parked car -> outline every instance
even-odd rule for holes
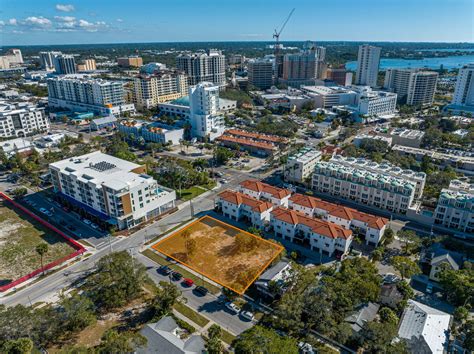
[[[252,312],[248,311],[241,311],[240,314],[243,318],[250,321],[254,320],[254,314]]]
[[[68,229],[72,231],[75,231],[76,229],[76,227],[72,225],[68,225],[67,228]]]
[[[227,302],[226,304],[225,302],[225,307],[231,312],[234,314],[238,314],[240,312],[240,308],[235,304],[231,302]]]
[[[172,271],[168,266],[164,265],[159,268],[159,270],[160,272],[165,275],[169,275]]]
[[[194,281],[193,280],[188,278],[184,278],[183,283],[185,286],[190,287],[194,285]]]
[[[171,275],[170,275],[173,280],[178,281],[182,279],[183,278],[182,274],[176,271],[171,272]]]
[[[384,275],[383,282],[385,284],[393,284],[397,283],[400,279],[398,276],[392,273],[388,273]]]
[[[47,210],[46,209],[42,207],[42,208],[39,209],[40,212],[44,214],[48,213],[47,212]]]
[[[62,208],[65,212],[69,212],[70,210],[68,207],[64,206]]]
[[[197,286],[195,289],[196,292],[204,296],[207,295],[207,294],[209,290],[206,288],[202,286]]]
[[[223,184],[227,184],[228,182],[228,180],[226,179],[222,179],[219,181]]]
[[[90,226],[94,229],[98,229],[99,227],[97,224],[93,223],[91,223]]]
[[[51,211],[46,211],[45,214],[50,217],[54,215],[53,214]]]
[[[86,225],[90,225],[92,222],[91,221],[87,219],[83,219],[83,221]]]
[[[433,293],[433,288],[432,284],[428,284],[426,287],[426,293],[431,294]]]

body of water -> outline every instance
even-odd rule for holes
[[[413,59],[380,59],[380,69],[397,68],[420,68],[439,69],[442,64],[445,69],[451,69],[460,68],[465,65],[470,63],[474,63],[474,54],[470,55],[458,56],[450,56],[442,58],[426,58],[417,60]],[[346,63],[346,69],[355,71],[357,66],[357,61],[351,61]]]

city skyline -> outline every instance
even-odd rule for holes
[[[25,0],[20,3],[10,0],[3,0],[0,15],[0,44],[5,46],[18,45],[40,45],[167,42],[236,41],[271,41],[274,29],[280,27],[292,7],[296,8],[281,37],[281,41],[295,41],[309,39],[319,41],[333,41],[440,42],[474,42],[474,24],[472,16],[473,4],[467,0],[443,1],[439,0],[385,1],[364,0],[363,4],[345,0],[334,3],[317,3],[306,0],[287,2],[278,0],[270,7],[267,2],[242,0],[237,7],[215,1],[197,3],[184,0],[165,4],[139,1],[132,4],[120,0],[95,2],[89,0],[60,3],[56,1],[42,1],[40,5],[33,0]]]

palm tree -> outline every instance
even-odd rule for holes
[[[40,256],[41,267],[43,271],[43,275],[44,275],[43,262],[43,255],[47,253],[48,251],[48,244],[46,243],[41,243],[36,246],[36,251]]]

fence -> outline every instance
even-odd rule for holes
[[[0,197],[25,213],[44,226],[53,231],[59,235],[67,241],[76,251],[62,258],[49,263],[42,267],[37,269],[30,273],[3,286],[0,286],[0,293],[10,289],[42,273],[47,270],[51,269],[57,266],[70,259],[74,258],[79,255],[85,252],[86,249],[83,246],[48,222],[42,219],[18,203],[13,200],[8,196],[0,191]]]

